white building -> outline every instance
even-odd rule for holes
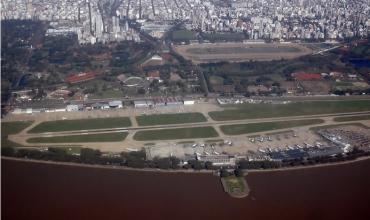
[[[108,103],[110,108],[123,108],[123,105],[122,101],[118,100],[114,100],[116,101],[111,101]]]
[[[78,111],[79,110],[79,106],[77,105],[67,105],[66,110],[69,112],[74,111]]]
[[[184,101],[184,105],[194,105],[195,103],[195,101],[190,99],[185,99]]]
[[[152,107],[154,105],[153,101],[149,100],[136,100],[138,101],[134,101],[134,104],[135,108],[145,108]]]

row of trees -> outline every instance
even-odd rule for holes
[[[132,152],[123,152],[119,155],[111,156],[104,155],[100,150],[98,150],[87,148],[82,148],[80,154],[81,155],[74,155],[67,153],[66,149],[62,148],[53,148],[51,147],[44,151],[39,150],[35,149],[16,149],[12,147],[3,147],[1,152],[3,156],[26,158],[41,160],[47,160],[63,162],[72,162],[89,164],[110,165],[126,166],[130,167],[139,168],[146,168],[175,169],[179,168],[180,161],[177,157],[161,158],[155,158],[152,160],[147,160],[146,155],[144,151]]]
[[[180,167],[180,159],[175,157],[161,158],[154,158],[149,161],[146,157],[145,151],[129,152],[123,152],[119,155],[110,156],[104,155],[101,151],[88,148],[82,148],[79,156],[67,153],[66,149],[62,148],[48,148],[48,150],[43,151],[35,149],[16,149],[12,147],[3,147],[0,153],[4,156],[42,160],[58,161],[63,162],[71,162],[88,164],[111,165],[124,166],[136,168],[148,168],[171,169],[177,169],[181,168],[199,170],[205,169],[210,170],[217,170],[218,167],[213,166],[211,162],[207,162],[195,160],[190,160],[184,166]],[[345,154],[339,154],[334,157],[332,156],[326,156],[311,158],[302,158],[280,162],[276,161],[252,161],[242,160],[238,162],[237,166],[231,168],[236,168],[234,175],[239,176],[243,175],[243,170],[254,169],[271,169],[283,167],[306,165],[312,165],[316,164],[352,160],[362,156],[370,156],[370,152],[361,150],[356,148],[352,151]],[[223,177],[228,175],[226,169],[221,169],[220,174]]]

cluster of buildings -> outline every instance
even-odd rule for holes
[[[367,1],[359,1],[355,2],[348,0],[292,0],[288,1],[278,0],[236,0],[228,2],[205,0],[167,0],[161,1],[143,0],[139,1],[129,0],[125,4],[121,4],[118,10],[128,18],[135,19],[144,24],[149,20],[152,21],[143,29],[152,31],[154,37],[161,37],[163,32],[168,28],[168,21],[180,20],[185,21],[188,29],[199,30],[206,32],[243,32],[247,33],[250,39],[339,39],[357,36],[367,36],[369,33],[370,19],[369,20],[370,7]]]
[[[195,101],[192,99],[185,99],[174,97],[157,97],[157,98],[141,100],[135,100],[134,103],[134,107],[137,108],[149,108],[167,106],[176,106],[187,105],[191,105],[195,104]]]
[[[132,19],[142,24],[142,29],[154,37],[160,38],[171,26],[172,21],[185,21],[188,29],[199,30],[206,32],[242,32],[247,33],[250,39],[342,39],[356,36],[361,37],[368,36],[370,24],[370,7],[367,1],[332,0],[236,0],[228,2],[205,0],[165,0],[161,1],[145,0],[130,0],[126,1],[110,0],[10,0],[3,0],[1,19],[35,19],[53,21],[52,29],[48,30],[48,34],[63,34],[72,32],[77,33],[81,43],[88,43],[103,42],[115,40],[140,40],[138,33],[128,25],[127,19]]]
[[[23,105],[18,106],[12,110],[12,114],[28,114],[48,112],[70,112],[95,110],[99,110],[118,109],[123,108],[123,102],[120,100],[115,100],[107,102],[90,103],[82,104],[74,104],[72,103],[68,104],[57,100],[53,101],[50,100],[46,101],[45,100],[38,103],[23,103]]]
[[[46,112],[60,112],[81,111],[100,110],[119,109],[123,108],[124,104],[122,100],[117,100],[101,102],[81,103],[67,103],[62,100],[48,99],[37,101],[23,101],[16,105],[12,111],[13,114],[28,114]],[[195,101],[192,99],[173,97],[158,97],[156,98],[147,99],[139,100],[134,100],[133,104],[135,108],[149,108],[158,107],[173,106],[194,105]]]
[[[127,21],[123,23],[120,22],[121,14],[116,10],[121,1],[117,1],[105,0],[103,1],[97,0],[17,0],[6,0],[2,2],[1,20],[12,19],[29,19],[46,21],[50,21],[50,26],[45,34],[50,36],[76,34],[80,43],[85,44],[89,43],[117,41],[126,40],[140,41],[139,33],[130,27]]]
[[[242,97],[240,98],[217,98],[216,100],[219,105],[223,105],[238,104],[248,103],[251,104],[258,104],[262,103],[271,104],[286,104],[291,103],[291,101],[279,100],[266,100],[254,99]]]

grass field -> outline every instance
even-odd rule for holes
[[[323,129],[338,128],[344,126],[356,126],[361,127],[366,129],[370,129],[370,127],[368,127],[365,125],[361,123],[352,122],[354,123],[349,122],[351,123],[340,124],[336,124],[320,126],[312,127],[309,129],[312,131],[317,131]]]
[[[89,95],[89,98],[92,99],[98,99],[115,98],[121,98],[123,96],[123,92],[120,90],[116,90],[110,89],[108,90],[107,90],[96,93]]]
[[[290,121],[272,122],[254,123],[248,124],[226,125],[220,127],[223,133],[227,135],[236,135],[252,133],[265,131],[269,131],[279,129],[289,128],[303,126],[317,124],[323,123],[324,121],[320,119],[309,119],[307,120],[298,120]]]
[[[338,117],[334,118],[334,121],[339,122],[355,121],[366,120],[370,120],[370,115],[361,115],[359,116],[352,116],[342,117]]]
[[[180,113],[178,114],[169,114],[149,115],[137,116],[136,119],[139,125],[142,126],[158,125],[173,124],[193,123],[198,122],[206,122],[207,120],[203,114],[199,113]]]
[[[227,109],[223,111],[219,111],[209,112],[209,116],[216,121],[235,120],[248,119],[263,118],[282,117],[297,116],[308,115],[323,114],[342,113],[349,112],[370,111],[370,101],[366,100],[356,100],[354,101],[317,101],[301,102],[285,104],[246,104],[234,105],[233,108]]]
[[[51,121],[43,122],[31,129],[28,133],[37,133],[50,132],[71,131],[80,130],[101,129],[110,128],[127,127],[131,126],[131,120],[127,117],[113,117],[111,118],[101,118],[89,119],[69,120],[65,120]]]
[[[81,153],[81,149],[83,148],[76,146],[70,146],[66,147],[62,146],[64,147],[58,146],[54,146],[56,149],[56,147],[62,149],[66,151],[66,153],[70,155],[79,154]]]
[[[20,132],[29,126],[34,122],[32,121],[17,121],[13,122],[1,122],[1,136],[4,136],[12,134],[16,134]]]
[[[172,40],[177,41],[187,41],[196,39],[196,35],[195,32],[187,30],[178,30],[173,32],[172,33]]]
[[[212,41],[240,41],[245,39],[245,35],[242,33],[203,33],[201,34],[204,39]]]
[[[31,125],[34,122],[32,121],[16,121],[14,122],[1,122],[1,147],[21,147],[22,145],[15,143],[11,141],[7,138],[7,136],[12,134],[16,134],[20,132]]]
[[[27,140],[27,142],[32,143],[71,143],[92,142],[115,142],[122,141],[126,138],[127,134],[127,132],[118,132],[114,133],[102,133],[98,134],[76,135],[63,136],[45,137],[41,137],[31,138]]]
[[[201,138],[205,138],[218,137],[218,134],[216,130],[212,127],[207,126],[209,127],[201,127],[187,128],[167,129],[155,130],[139,131],[135,133],[134,138],[134,139],[139,141],[160,140],[171,140],[180,139]]]

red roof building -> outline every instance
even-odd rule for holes
[[[160,82],[162,82],[161,78],[160,77],[160,72],[158,71],[152,71],[148,73],[146,78],[148,81],[152,81],[152,80],[156,79]]]
[[[310,73],[300,72],[296,72],[298,73],[293,73],[292,76],[295,77],[296,80],[304,81],[313,80],[322,80],[322,75],[317,73]]]
[[[91,80],[95,78],[96,78],[96,73],[90,72],[88,73],[82,73],[76,74],[69,76],[65,79],[65,81],[72,84],[86,81]]]

